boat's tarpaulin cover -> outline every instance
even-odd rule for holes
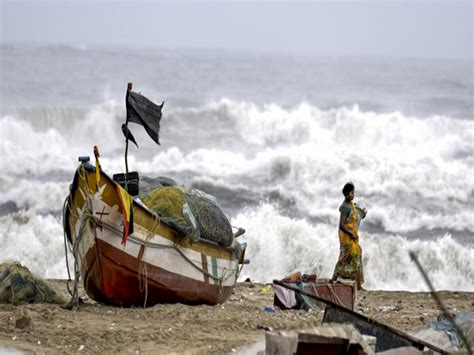
[[[48,303],[65,304],[65,300],[46,284],[43,280],[38,277],[36,277],[25,267],[18,263],[2,263],[0,266],[0,303],[9,303],[15,305],[33,303]]]
[[[188,236],[193,242],[202,239],[213,241],[222,246],[229,247],[233,241],[233,235],[231,226],[229,221],[213,197],[202,192],[196,189],[185,189],[179,186],[164,186],[153,190],[147,195],[142,198],[143,203],[149,208],[157,213],[164,222],[173,227],[182,234]]]

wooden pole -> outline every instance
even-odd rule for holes
[[[128,138],[126,135],[125,159],[125,170],[126,168],[125,179],[127,182],[128,178]],[[126,102],[126,111],[128,111],[128,96],[129,93],[132,89],[132,84],[130,81],[127,85]],[[128,112],[126,114],[126,120],[125,124],[128,129]]]

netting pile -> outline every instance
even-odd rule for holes
[[[212,241],[226,247],[231,246],[233,239],[232,228],[229,221],[213,197],[203,192],[196,189],[186,189],[180,186],[169,186],[173,183],[171,179],[160,178],[166,185],[161,182],[161,186],[150,191],[146,196],[142,197],[142,202],[149,208],[157,213],[162,221],[171,226],[194,242],[203,239]]]
[[[0,266],[0,303],[8,303],[16,305],[31,303],[49,303],[64,304],[65,300],[46,284],[44,281],[37,277],[33,276],[29,269],[23,266],[19,263],[2,263]]]
[[[168,186],[175,186],[177,185],[176,181],[170,178],[162,176],[160,176],[153,178],[145,176],[140,176],[139,187],[141,196],[149,194],[152,191],[158,188]]]

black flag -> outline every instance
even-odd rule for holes
[[[126,138],[127,139],[131,141],[139,148],[137,143],[132,133],[128,128],[126,124],[122,124],[122,131],[124,135]]]
[[[139,124],[143,126],[151,138],[159,145],[159,137],[160,121],[163,113],[161,112],[164,102],[160,106],[154,103],[142,95],[128,90],[126,99],[127,117],[127,121]]]

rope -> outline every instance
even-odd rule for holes
[[[232,276],[232,274],[224,279],[224,275],[227,269],[224,268],[223,274],[222,278],[216,277],[203,269],[197,265],[184,254],[178,247],[174,247],[174,249],[180,253],[180,255],[194,267],[203,273],[204,275],[209,277],[221,284]],[[238,268],[237,266],[236,271]]]
[[[65,255],[66,267],[68,275],[67,285],[67,289],[70,295],[72,296],[72,294],[69,287],[69,282],[72,281],[69,268],[68,253],[68,247],[66,229],[66,222],[67,224],[66,217],[66,209],[69,208],[69,195],[68,195],[65,200],[63,206],[63,237],[64,241]]]
[[[335,291],[333,285],[329,284],[327,285],[331,293],[331,299],[336,303],[342,306],[343,304],[342,302]]]
[[[148,233],[146,237],[144,238],[147,240],[152,239],[154,236],[154,232],[157,226],[160,225],[161,221],[160,216],[159,218],[158,214],[153,211],[150,211],[152,215],[154,223],[152,228],[148,230]]]
[[[316,284],[313,284],[313,289],[315,296],[320,297],[321,297],[318,292],[316,286]],[[321,308],[323,308],[323,309],[325,308],[321,306],[321,303],[319,303]]]
[[[79,302],[78,285],[80,277],[78,261],[79,256],[78,249],[83,237],[86,226],[89,219],[95,220],[92,214],[92,200],[90,196],[93,191],[89,188],[86,175],[82,165],[78,170],[78,175],[84,182],[88,189],[86,193],[84,204],[85,204],[84,211],[79,215],[75,213],[72,209],[70,201],[71,199],[71,194],[66,198],[63,207],[63,223],[66,265],[68,274],[67,289],[71,296],[71,300],[69,304],[70,308],[76,308]],[[71,274],[69,268],[67,241],[66,228],[66,223],[68,223],[66,219],[66,208],[68,208],[71,215],[79,219],[80,220],[79,231],[77,236],[72,243],[72,247],[68,248],[74,257],[74,280],[71,279]],[[71,280],[73,282],[73,288],[71,292],[70,285]],[[86,268],[84,259],[80,260]]]
[[[141,292],[145,291],[144,306],[143,304],[144,309],[146,306],[148,294],[148,279],[147,264],[141,260],[140,260],[138,277],[140,293]],[[142,276],[143,278],[144,282],[144,286],[142,289]]]
[[[332,302],[342,306],[344,306],[343,303],[338,296],[333,287],[333,285],[329,284],[325,285],[327,286],[331,294],[331,300]],[[318,292],[316,286],[316,284],[313,285],[313,290],[315,294],[315,296],[320,297],[321,297]]]
[[[73,307],[77,307],[79,302],[78,287],[79,280],[80,276],[78,269],[78,257],[80,257],[78,253],[78,248],[81,241],[83,237],[85,228],[87,224],[87,220],[89,219],[91,215],[84,212],[80,217],[80,223],[79,232],[77,238],[74,240],[72,250],[73,248],[74,262],[74,280],[72,296],[71,302]],[[86,199],[86,203],[90,201],[89,199]]]

